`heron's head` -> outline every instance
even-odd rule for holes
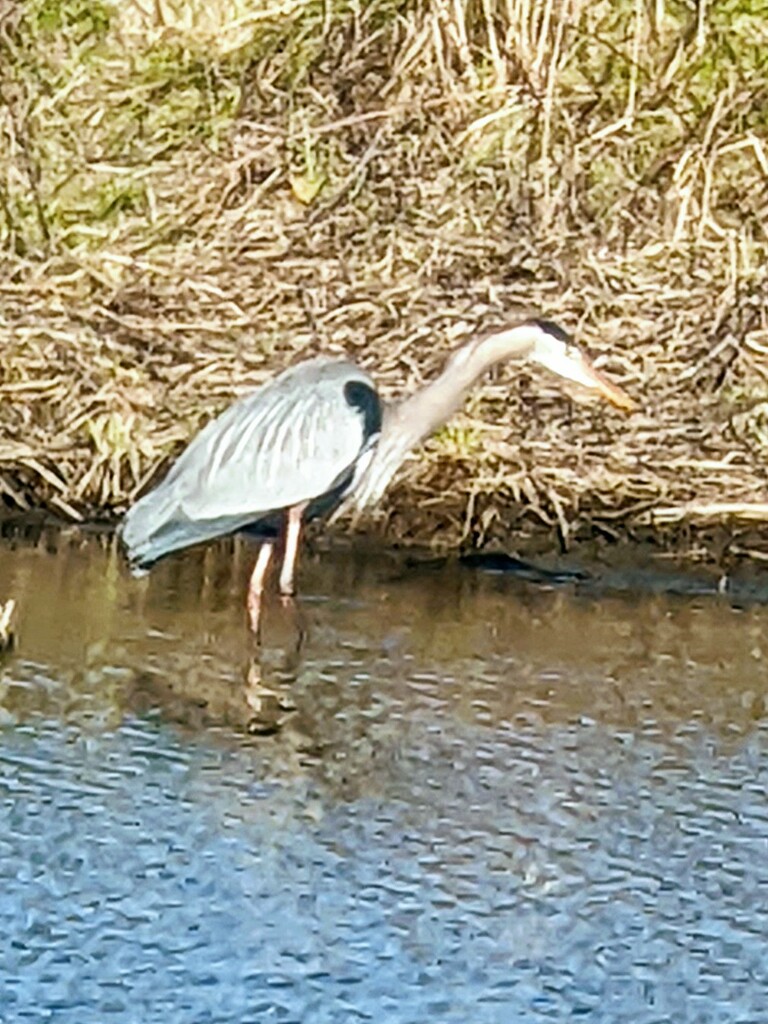
[[[570,335],[555,323],[547,320],[533,319],[522,325],[531,332],[531,343],[527,357],[560,377],[606,400],[615,406],[627,412],[634,408],[634,403],[628,394],[597,371],[588,357],[576,344]]]

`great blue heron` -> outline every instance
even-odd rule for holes
[[[125,517],[121,536],[134,570],[143,571],[174,550],[243,530],[263,541],[250,579],[247,604],[252,627],[257,631],[262,591],[276,541],[284,528],[284,552],[279,581],[282,594],[293,594],[296,556],[303,520],[332,511],[344,501],[360,509],[378,500],[409,451],[442,424],[461,406],[472,385],[494,364],[512,357],[525,357],[628,411],[633,406],[628,394],[599,374],[564,329],[547,320],[532,319],[471,338],[450,355],[442,374],[402,402],[385,408],[369,375],[349,361],[320,355],[292,367],[228,407],[193,438],[162,482],[134,504]]]

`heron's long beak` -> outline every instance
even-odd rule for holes
[[[552,343],[549,338],[544,344],[537,345],[532,354],[534,360],[564,379],[574,383],[591,392],[595,392],[610,403],[626,412],[633,410],[636,404],[624,390],[607,379],[594,367],[588,357],[574,346],[561,343]]]
[[[635,409],[635,404],[631,397],[624,390],[601,374],[591,363],[587,357],[582,354],[578,362],[578,374],[571,378],[577,383],[597,393],[612,405],[628,413]]]

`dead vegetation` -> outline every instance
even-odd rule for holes
[[[371,369],[387,395],[407,390],[436,369],[446,348],[476,325],[502,320],[521,304],[559,320],[602,356],[602,364],[640,403],[632,418],[567,402],[549,383],[509,367],[475,395],[464,413],[409,463],[385,504],[390,536],[456,545],[507,541],[514,531],[541,526],[560,535],[617,537],[697,525],[744,524],[740,547],[759,554],[768,498],[764,467],[768,446],[768,314],[765,301],[768,195],[766,20],[762,0],[675,2],[668,0],[374,0],[370,3],[308,0],[129,0],[115,5],[77,0],[0,1],[0,501],[8,512],[43,506],[72,519],[114,515],[205,418],[291,360],[319,351],[344,350]]]

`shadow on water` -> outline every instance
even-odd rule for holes
[[[629,574],[591,568],[560,584],[451,566],[410,565],[384,553],[326,552],[301,563],[301,600],[286,609],[275,595],[265,607],[264,648],[257,652],[246,628],[243,598],[252,552],[246,545],[224,546],[166,561],[147,580],[130,580],[109,540],[50,533],[33,543],[0,544],[0,596],[18,601],[19,648],[0,665],[0,723],[2,730],[0,925],[11,943],[0,983],[13,1021],[41,1008],[82,1024],[110,1017],[115,1020],[466,1021],[586,1019],[609,1022],[753,1021],[768,1009],[764,937],[768,928],[768,752],[768,612],[755,579],[723,596],[706,580],[684,596],[661,593],[660,574],[634,569],[643,589],[626,586]]]

